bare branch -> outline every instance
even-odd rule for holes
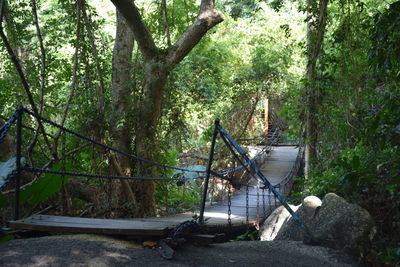
[[[34,101],[30,88],[29,84],[25,76],[24,72],[20,63],[9,42],[4,32],[3,25],[3,21],[5,4],[5,0],[0,1],[0,36],[5,46],[11,60],[19,76],[28,98],[28,100],[34,113],[39,114],[39,112]],[[38,124],[41,131],[43,135],[45,142],[51,152],[51,145],[47,137],[46,132],[42,123],[39,118],[37,120]]]
[[[214,1],[210,0],[203,0],[201,3],[200,12],[193,24],[186,30],[180,38],[169,50],[166,59],[167,63],[174,65],[178,64],[199,42],[206,33],[210,29],[224,20],[223,14],[219,12],[214,9]]]
[[[153,38],[142,18],[138,9],[132,0],[110,0],[115,5],[117,9],[122,15],[125,18],[126,22],[131,29],[133,33],[135,39],[146,61],[158,57],[159,51],[156,46]]]
[[[91,144],[85,143],[87,144],[83,144],[67,152],[61,157],[57,159],[52,159],[45,164],[44,164],[42,168],[45,169],[51,166],[56,163],[56,162],[61,161],[74,154],[80,150],[90,145]]]
[[[98,142],[103,138],[102,134],[101,125],[103,124],[105,112],[105,99],[104,101],[105,88],[103,76],[103,71],[101,67],[96,44],[92,25],[93,23],[90,17],[87,13],[86,6],[87,3],[83,0],[82,7],[82,14],[85,22],[85,26],[88,33],[91,44],[92,52],[95,61],[97,73],[99,81],[99,86],[97,92],[97,101],[98,105],[96,123],[95,122],[96,129],[94,129],[96,133],[95,134]]]
[[[240,136],[236,139],[241,139],[245,133],[255,112],[257,105],[260,99],[260,95],[258,90],[255,98],[248,116],[244,127],[241,132],[238,136]]]
[[[44,43],[39,23],[38,19],[36,2],[35,0],[31,0],[32,15],[33,15],[34,22],[36,29],[36,34],[39,41],[40,50],[41,54],[41,63],[40,84],[40,99],[39,114],[41,114],[43,110],[44,100],[44,89],[46,81],[46,54],[44,46]]]
[[[110,152],[109,155],[109,157],[111,164],[119,176],[125,176],[128,174],[124,173],[124,172],[121,166],[118,162],[115,155],[114,154]],[[135,201],[135,196],[133,191],[128,181],[123,179],[120,179],[121,185],[122,183],[123,188],[127,194],[130,201],[134,203]]]
[[[200,7],[200,11],[201,13],[205,12],[209,10],[213,10],[215,6],[215,0],[202,0],[201,3]]]
[[[31,5],[33,18],[36,29],[36,34],[39,41],[40,50],[41,56],[41,63],[40,84],[40,88],[39,111],[39,115],[41,115],[43,111],[44,103],[44,90],[46,78],[46,55],[41,30],[39,24],[37,13],[37,7],[36,2],[35,0],[31,0]],[[33,165],[32,154],[33,147],[34,147],[37,141],[38,136],[39,132],[39,123],[36,128],[35,134],[27,150],[28,157],[31,164],[32,165]]]
[[[77,89],[77,81],[78,63],[78,58],[80,46],[81,36],[81,0],[78,0],[77,3],[76,9],[77,15],[77,25],[76,32],[75,49],[73,67],[72,79],[71,90],[66,103],[64,109],[60,125],[63,126],[67,117],[68,112],[70,104],[73,98],[74,94]],[[61,128],[57,133],[54,138],[54,151],[57,151],[58,141],[59,137],[61,136],[62,130]]]
[[[171,46],[171,42],[170,29],[168,18],[167,9],[166,0],[162,0],[161,2],[161,6],[162,14],[164,22],[165,34],[166,34],[168,47]]]

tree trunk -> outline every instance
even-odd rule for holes
[[[110,123],[113,142],[113,146],[119,150],[128,153],[132,153],[132,116],[132,104],[129,99],[132,89],[131,82],[132,60],[132,53],[134,45],[134,40],[132,32],[119,12],[117,10],[117,26],[115,42],[113,51],[112,68],[112,120]],[[122,181],[112,181],[111,191],[112,197],[116,199],[116,208],[129,201],[133,201],[126,192],[130,192],[130,185],[126,180]],[[121,175],[121,170],[123,175],[128,176],[132,175],[132,162],[130,158],[120,155],[115,155],[118,162],[118,168],[114,171]]]
[[[305,174],[307,178],[311,169],[310,168],[317,157],[317,144],[318,140],[317,135],[318,130],[317,117],[317,96],[318,98],[316,83],[316,63],[323,42],[326,25],[326,15],[328,0],[320,0],[318,9],[315,8],[316,4],[316,0],[307,0],[307,10],[308,8],[307,16],[308,20],[307,29],[307,43],[308,47],[307,60],[307,69],[306,104],[306,132],[305,155]]]
[[[144,63],[146,80],[141,104],[140,105],[136,130],[136,145],[137,155],[149,159],[154,159],[158,149],[156,134],[157,128],[161,114],[165,86],[168,79],[169,70],[178,64],[200,41],[207,31],[224,20],[223,14],[214,9],[214,0],[201,0],[199,13],[195,20],[174,44],[170,46],[164,51],[158,48],[134,1],[128,0],[111,0],[114,4],[119,12],[123,15],[134,36],[143,57]],[[155,214],[155,183],[150,181],[136,182],[135,189],[136,200],[139,206],[139,216],[151,216]],[[150,166],[140,162],[137,166],[139,175],[150,177],[156,174],[155,166]]]
[[[156,137],[158,122],[161,116],[161,112],[163,100],[163,93],[168,77],[168,73],[166,65],[162,60],[158,61],[145,62],[146,85],[145,83],[143,98],[139,110],[138,121],[136,129],[136,146],[137,154],[143,158],[152,159],[159,153],[158,143]],[[145,182],[138,182],[136,186],[136,200],[139,205],[139,216],[155,216],[155,183],[152,181],[147,181]],[[140,163],[138,166],[138,174],[141,176],[150,177],[155,176],[157,172],[155,168],[144,163]]]

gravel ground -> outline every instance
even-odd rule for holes
[[[349,257],[335,250],[313,246],[306,246],[302,242],[288,241],[278,241],[270,242],[250,241],[232,242],[199,247],[190,245],[184,246],[176,251],[174,259],[166,260],[159,255],[156,249],[142,248],[134,243],[98,236],[56,236],[14,240],[0,244],[0,266],[91,266],[95,267],[110,266],[211,266],[334,266],[355,266]]]

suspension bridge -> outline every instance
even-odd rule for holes
[[[0,130],[0,144],[12,125],[16,122],[17,128],[15,169],[8,176],[2,187],[4,188],[8,181],[14,182],[15,188],[14,220],[8,222],[10,228],[40,231],[109,234],[115,235],[165,237],[184,222],[193,222],[193,218],[197,217],[199,224],[208,232],[223,232],[235,230],[240,230],[259,225],[278,205],[284,205],[299,225],[305,227],[299,217],[290,209],[285,199],[289,194],[293,181],[293,176],[298,172],[302,159],[303,151],[301,147],[293,146],[278,146],[280,131],[279,127],[274,127],[269,136],[263,141],[263,145],[255,147],[250,153],[245,152],[216,120],[214,129],[206,171],[193,170],[166,165],[122,152],[77,133],[20,106],[10,120],[6,122]],[[123,219],[108,219],[59,216],[39,214],[19,219],[20,183],[21,172],[29,172],[41,175],[48,173],[73,177],[84,177],[92,179],[111,179],[173,181],[186,181],[194,179],[202,179],[202,199],[198,212],[191,212],[163,217]],[[94,145],[144,163],[167,169],[172,169],[180,172],[181,176],[169,177],[131,177],[96,174],[78,173],[70,171],[57,171],[45,168],[41,169],[22,164],[22,126],[21,126],[23,114],[36,118],[39,122],[48,124]],[[212,170],[215,143],[219,135],[235,159],[236,166],[223,170]],[[213,186],[225,187],[226,193],[226,199],[214,203],[211,198],[209,192]],[[233,182],[230,178],[232,174],[239,171],[246,175],[245,182]],[[186,177],[191,173],[190,178]]]

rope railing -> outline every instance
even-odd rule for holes
[[[165,178],[159,177],[146,177],[124,176],[114,176],[110,175],[92,174],[73,172],[57,171],[46,169],[38,168],[34,168],[23,166],[22,170],[30,172],[39,173],[46,173],[62,175],[67,175],[75,177],[98,178],[107,179],[130,180],[153,181],[186,181],[198,179],[202,179],[205,177],[197,177],[193,178],[183,177],[182,178],[178,177]]]
[[[58,124],[21,106],[20,105],[9,120],[4,125],[0,130],[0,143],[3,141],[9,129],[17,119],[19,113],[22,112],[26,113],[44,122],[49,124],[88,142],[101,147],[107,151],[112,151],[135,160],[163,168],[170,169],[184,173],[196,173],[199,175],[193,178],[179,177],[166,178],[154,177],[131,177],[130,180],[153,180],[157,181],[164,180],[184,180],[203,179],[205,171],[182,168],[167,165],[139,157],[119,150],[91,139],[63,126]],[[273,134],[270,141],[266,143],[266,145],[252,160],[253,162],[263,155],[263,154],[271,149],[271,145],[277,143],[278,129],[276,129]],[[212,174],[221,178],[226,179],[226,176],[231,173],[243,169],[244,165],[239,165],[239,166],[232,168],[219,171],[212,171]],[[72,173],[76,176],[92,178],[124,179],[128,177],[118,176],[112,176],[88,174],[82,174]],[[25,168],[25,171],[41,173],[50,173],[49,170],[34,168]],[[52,172],[61,175],[70,175],[70,173]]]
[[[253,177],[261,181],[258,185],[254,185],[249,182],[232,184],[229,182],[228,194],[231,198],[231,185],[245,186],[248,194],[250,188],[257,188],[257,215],[261,209],[258,202],[262,197],[264,216],[265,214],[265,190],[271,194],[283,204],[297,221],[299,220],[296,214],[292,211],[276,188],[281,185],[273,186],[269,183],[256,166],[256,161],[263,155],[271,150],[273,145],[278,144],[280,130],[277,126],[269,138],[265,139],[265,145],[251,160],[247,155],[245,151],[240,147],[218,123],[214,127],[213,139],[208,163],[205,171],[182,168],[171,166],[147,159],[142,158],[119,150],[91,139],[41,116],[21,106],[16,111],[12,116],[0,129],[0,143],[3,142],[6,135],[12,125],[17,121],[17,150],[15,178],[16,176],[15,195],[16,200],[14,216],[15,220],[18,219],[20,177],[21,171],[34,172],[32,173],[47,174],[66,175],[76,177],[129,180],[152,181],[184,181],[200,179],[204,179],[204,183],[202,201],[200,208],[199,222],[203,222],[204,206],[210,174],[225,180],[229,180],[228,176],[235,172],[243,169]],[[173,177],[169,178],[161,177],[114,176],[113,175],[93,174],[74,172],[56,171],[43,168],[37,168],[26,166],[21,166],[21,157],[22,121],[21,117],[24,112],[52,126],[60,129],[64,132],[71,134],[96,146],[102,147],[106,151],[111,151],[141,162],[166,169],[170,169],[181,172],[181,177]],[[218,134],[226,146],[233,155],[239,166],[228,169],[216,171],[211,169],[213,159],[212,157],[216,139]],[[298,167],[296,163],[280,184],[284,184],[291,178],[292,174]],[[184,177],[186,173],[197,173],[198,177]],[[248,208],[248,203],[247,203],[246,220],[249,221]],[[229,207],[228,210],[228,220],[230,226],[231,222]],[[258,188],[262,189],[262,193],[259,192]],[[267,201],[270,202],[270,196]],[[247,194],[247,201],[249,195]]]
[[[193,170],[185,168],[181,168],[164,164],[158,162],[143,158],[137,156],[132,154],[127,153],[112,147],[101,143],[94,140],[78,133],[67,128],[52,121],[32,112],[22,106],[21,110],[26,113],[40,120],[60,129],[65,132],[67,132],[94,145],[101,147],[107,151],[112,151],[135,160],[151,165],[167,169],[171,169],[176,171],[180,171],[184,173],[195,173],[199,174],[199,178],[201,178],[200,174],[204,174],[206,171],[197,170]],[[253,161],[257,160],[261,156],[270,149],[271,145],[276,144],[278,135],[279,129],[276,129],[271,137],[272,141],[266,142],[266,145],[263,150],[258,153],[252,160]],[[230,173],[235,172],[243,168],[241,165],[237,167],[219,171],[215,172],[220,175],[224,176]],[[14,119],[11,124],[16,120]]]
[[[67,128],[32,112],[25,108],[22,108],[22,111],[40,120],[60,129],[65,132],[67,132],[94,145],[101,147],[107,151],[112,151],[122,155],[138,161],[163,168],[176,170],[184,172],[201,173],[205,173],[205,171],[193,170],[182,168],[167,165],[147,159],[136,156],[122,151],[107,145],[101,143],[82,135]]]
[[[218,133],[226,146],[231,152],[234,157],[243,167],[248,173],[255,177],[260,181],[263,186],[263,189],[268,188],[268,191],[273,193],[274,197],[282,204],[291,215],[294,220],[298,223],[301,228],[308,232],[309,232],[306,226],[302,220],[292,209],[281,194],[267,179],[258,167],[249,158],[246,153],[226,131],[219,123],[219,120],[216,120],[215,123],[212,144],[216,144],[214,143]],[[203,223],[204,215],[204,210],[205,200],[203,197],[202,202],[203,207],[200,211],[200,215],[199,217],[200,223]],[[207,173],[206,177],[206,181],[208,185],[209,173]],[[259,201],[260,196],[257,190],[257,200]],[[257,201],[257,206],[257,211],[259,211],[259,204]],[[245,211],[248,215],[248,206]],[[228,220],[230,223],[230,216],[228,216]],[[213,151],[213,145],[212,146],[210,151]],[[248,200],[248,194],[247,192],[246,197]],[[228,211],[231,209],[228,207]],[[204,189],[206,192],[207,188]]]
[[[266,153],[270,151],[272,148],[272,146],[277,144],[279,139],[279,135],[280,129],[278,128],[276,128],[272,136],[266,143],[262,150],[255,155],[250,161],[252,163],[254,162]],[[249,165],[247,164],[249,163],[244,163],[244,165],[240,165],[236,167],[220,171],[218,171],[218,174],[225,176],[226,175],[240,170]]]

